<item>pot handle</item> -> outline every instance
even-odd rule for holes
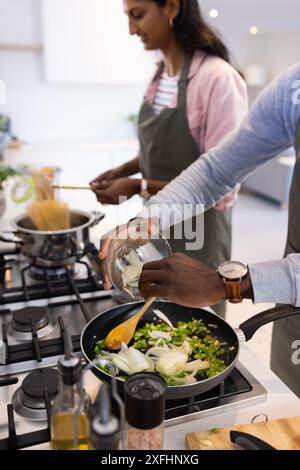
[[[256,315],[247,320],[240,325],[239,328],[244,334],[246,341],[250,340],[259,328],[267,324],[277,320],[300,314],[300,307],[295,307],[291,305],[283,305],[267,310]]]
[[[24,244],[24,240],[23,240],[20,238],[15,236],[14,232],[0,232],[0,241],[6,242],[7,243]]]
[[[95,226],[103,219],[104,219],[105,215],[104,213],[97,211],[92,211],[91,214],[93,215],[94,219],[91,224],[90,227],[91,228]]]

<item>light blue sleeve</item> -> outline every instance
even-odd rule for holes
[[[249,269],[254,295],[254,303],[267,303],[290,304],[296,306],[300,306],[300,254],[293,254],[284,259],[267,262],[258,263],[249,265]]]
[[[257,100],[239,130],[230,135],[223,143],[202,156],[192,165],[149,201],[141,215],[145,217],[149,216],[149,210],[156,206],[156,210],[151,213],[160,215],[162,229],[166,228],[171,220],[178,222],[183,219],[182,211],[174,209],[185,204],[203,205],[201,210],[207,210],[216,204],[224,195],[235,187],[236,183],[243,182],[252,171],[296,143],[296,127],[300,117],[300,63],[289,69],[270,84]],[[282,260],[252,264],[249,267],[256,302],[271,302],[291,304],[300,306],[300,254],[293,254]],[[173,219],[169,215],[173,212]]]
[[[215,205],[225,194],[233,189],[237,183],[243,182],[252,171],[288,148],[294,145],[296,118],[300,116],[300,105],[295,107],[293,120],[291,114],[293,89],[286,90],[286,72],[268,86],[254,104],[249,114],[245,119],[240,128],[225,139],[223,143],[203,155],[193,164],[155,196],[149,200],[148,205],[166,204],[170,206],[174,204],[203,204],[206,210]],[[297,71],[300,79],[300,63]]]

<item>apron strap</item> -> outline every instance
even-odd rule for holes
[[[178,82],[178,100],[177,98],[178,107],[182,107],[186,108],[187,89],[189,72],[192,61],[193,56],[191,55],[185,55],[180,77],[179,81]]]
[[[299,119],[296,126],[296,148],[299,153],[300,147],[300,119]]]

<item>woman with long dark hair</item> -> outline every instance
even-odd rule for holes
[[[163,57],[148,88],[139,114],[138,129],[140,151],[137,157],[125,164],[98,176],[91,184],[100,202],[118,204],[120,195],[130,197],[137,194],[147,197],[154,195],[204,153],[215,146],[240,124],[247,112],[248,104],[246,85],[243,79],[230,63],[229,53],[223,42],[203,18],[197,0],[123,0],[124,12],[128,17],[130,34],[139,36],[146,50],[160,50]],[[170,244],[173,252],[185,252],[213,268],[217,268],[222,262],[231,258],[231,209],[237,196],[237,190],[225,196],[216,208],[206,212],[204,218],[204,246],[187,251],[187,243],[192,246],[190,238],[177,239],[175,231],[171,232]],[[220,305],[216,307],[217,313],[224,314],[225,306]],[[142,179],[128,177],[142,172]],[[196,219],[194,227],[200,227]]]

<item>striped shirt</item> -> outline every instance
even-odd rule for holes
[[[159,80],[155,96],[152,107],[155,114],[159,115],[162,110],[170,107],[175,95],[177,95],[178,91],[178,82],[179,76],[169,77],[165,70],[163,71]]]

